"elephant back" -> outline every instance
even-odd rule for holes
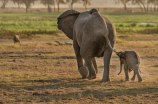
[[[138,64],[139,66],[140,62],[140,59],[138,54],[134,51],[125,51],[126,59],[126,61],[130,63],[131,64]]]
[[[81,13],[74,10],[68,10],[66,11],[59,16],[58,19],[65,17],[69,15],[75,15],[76,14],[77,15]]]

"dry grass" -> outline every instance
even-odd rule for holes
[[[102,58],[97,58],[97,60],[99,71],[95,80],[82,79],[77,70],[77,65],[74,52],[72,45],[66,45],[64,40],[60,41],[61,45],[55,42],[56,41],[51,42],[45,39],[43,40],[37,39],[39,42],[32,40],[32,42],[24,42],[21,44],[15,44],[10,43],[6,44],[1,44],[0,49],[0,103],[7,103],[13,104],[22,103],[40,103],[61,104],[65,103],[74,104],[86,104],[90,103],[95,104],[107,103],[116,104],[116,103],[123,104],[135,103],[148,104],[154,104],[158,103],[158,76],[157,78],[158,70],[157,72],[158,64],[157,66],[158,59],[157,55],[158,51],[155,50],[158,48],[158,41],[141,41],[137,40],[133,41],[126,41],[131,38],[126,37],[122,38],[118,38],[117,45],[115,46],[116,50],[120,51],[129,50],[135,50],[140,54],[141,58],[141,63],[140,68],[142,72],[141,75],[144,81],[140,83],[136,81],[125,82],[125,77],[123,71],[118,77],[117,73],[119,72],[119,60],[117,56],[113,54],[110,65],[110,76],[111,82],[101,82],[102,75],[103,71],[103,62]],[[133,73],[134,72],[130,73],[130,78],[132,77]]]

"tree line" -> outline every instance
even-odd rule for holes
[[[158,11],[158,0],[114,0],[116,4],[120,3],[123,4],[124,8],[125,11],[127,9],[127,5],[129,4],[134,5],[136,5],[140,7],[141,11]]]
[[[48,12],[52,12],[52,5],[54,8],[54,12],[56,8],[57,5],[57,11],[61,10],[60,9],[60,4],[67,4],[71,10],[72,8],[73,10],[73,5],[76,3],[82,3],[86,10],[87,10],[87,6],[92,4],[91,3],[92,0],[0,0],[1,4],[1,9],[4,9],[6,5],[9,1],[13,2],[13,3],[18,5],[18,8],[20,8],[20,5],[23,4],[24,4],[26,9],[26,13],[28,13],[28,10],[33,4],[34,6],[36,1],[40,1],[40,3],[46,6],[47,6],[47,10]]]
[[[46,6],[48,12],[52,12],[52,5],[53,7],[55,12],[56,7],[57,5],[57,11],[61,10],[60,9],[60,4],[67,4],[69,7],[69,9],[73,9],[73,5],[76,3],[82,3],[85,9],[86,10],[87,10],[87,6],[90,5],[92,0],[0,0],[1,5],[1,9],[4,9],[6,5],[9,1],[13,2],[13,3],[18,5],[18,8],[20,8],[20,5],[23,4],[24,4],[26,9],[26,13],[28,13],[28,10],[33,4],[34,6],[36,1],[40,1],[40,3]],[[158,11],[158,0],[113,0],[113,1],[116,5],[118,4],[122,4],[124,8],[124,10],[127,10],[127,6],[130,4],[131,5],[136,5],[140,7],[141,11]],[[103,0],[103,3],[108,2],[108,0]]]

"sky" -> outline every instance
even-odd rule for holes
[[[88,6],[88,8],[102,8],[117,7],[122,7],[123,9],[123,5],[120,3],[121,4],[116,4],[113,2],[117,0],[91,0],[91,5]],[[39,1],[41,1],[39,0],[38,2],[34,3],[36,4],[31,7],[34,8],[45,8],[47,7],[41,4],[40,3]],[[17,7],[17,4],[12,3],[14,2],[10,2],[5,6],[8,7]],[[79,4],[80,3],[74,4],[73,8],[74,7],[75,8],[83,8],[83,4],[81,3]],[[68,8],[68,5],[66,4],[64,5],[60,5],[61,8]],[[23,5],[20,6],[25,8],[25,6]],[[129,7],[133,7],[131,6],[129,5]]]

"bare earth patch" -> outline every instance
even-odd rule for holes
[[[158,103],[158,73],[157,69],[158,61],[158,51],[155,50],[158,48],[158,41],[117,41],[116,50],[120,51],[129,50],[133,50],[137,51],[140,55],[141,59],[140,70],[142,71],[141,75],[143,80],[142,82],[137,82],[137,78],[133,81],[125,82],[125,76],[123,71],[120,75],[116,75],[119,71],[119,58],[113,53],[110,65],[110,82],[101,82],[103,71],[103,58],[97,58],[98,67],[99,71],[97,75],[97,79],[91,80],[86,79],[82,79],[78,71],[74,51],[71,42],[63,40],[59,40],[60,44],[54,41],[52,42],[48,41],[36,42],[25,42],[21,44],[15,44],[9,43],[5,44],[1,44],[0,49],[0,103],[7,103],[13,104],[22,103],[40,103],[61,104],[65,103],[70,104],[86,104],[90,103],[95,104],[103,104],[107,103],[116,104],[127,104],[131,103],[138,104],[136,103],[145,104],[154,104]],[[130,79],[134,73],[130,72]],[[71,44],[66,44],[68,42]]]

